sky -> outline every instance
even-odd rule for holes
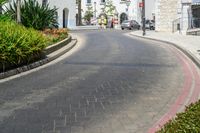
[[[193,3],[200,3],[200,0],[192,0]]]

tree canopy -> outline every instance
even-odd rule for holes
[[[113,4],[113,1],[111,0],[107,0],[103,8],[103,12],[107,14],[106,15],[110,16],[114,16],[116,8]]]

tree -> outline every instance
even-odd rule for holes
[[[114,16],[116,8],[113,4],[113,1],[111,0],[107,0],[102,10],[103,10],[104,13],[109,16]]]
[[[78,8],[78,25],[82,25],[82,14],[81,11],[82,13],[81,5],[82,1],[81,0],[77,0]]]
[[[93,10],[92,6],[88,6],[84,16],[84,19],[87,23],[88,21],[90,25],[91,19],[93,16]]]

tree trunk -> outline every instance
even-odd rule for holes
[[[21,4],[21,0],[17,0],[16,4],[17,2],[17,9],[16,14],[17,12],[16,16],[17,14],[17,23],[21,23],[21,9],[20,11]]]
[[[81,0],[78,0],[78,24],[79,26],[82,25],[82,15],[81,10],[82,12],[81,5]]]
[[[2,14],[3,9],[1,4],[0,6],[0,14]]]

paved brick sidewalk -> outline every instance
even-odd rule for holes
[[[143,36],[146,38],[157,40],[161,40],[162,41],[171,43],[175,44],[175,45],[183,50],[192,56],[193,59],[194,57],[195,62],[199,64],[198,66],[200,66],[200,36],[195,36],[185,35],[169,33],[163,32],[147,31],[146,32],[146,36]],[[131,33],[133,35],[142,37],[142,31],[135,31]]]
[[[154,40],[165,42],[169,43],[180,49],[182,51],[189,57],[193,60],[193,61],[200,69],[200,36],[194,36],[175,34],[163,32],[147,31],[146,35],[144,36],[142,35],[142,31],[133,31],[135,32],[131,32],[131,35],[138,37]],[[170,111],[165,115],[156,123],[154,125],[148,132],[149,133],[153,133],[161,127],[159,126],[161,126],[168,121],[170,117],[166,116],[167,115],[172,114],[171,111]],[[193,97],[192,95],[189,99],[191,100],[196,95],[197,100],[198,98],[200,99],[199,91],[199,87],[198,87],[195,89],[197,90],[193,92]],[[199,85],[199,81],[194,81],[192,82],[196,82],[196,86],[200,86]],[[197,70],[196,72],[192,72],[193,74],[198,73]],[[185,96],[181,94],[181,97]],[[190,102],[185,105],[192,103]],[[173,105],[174,107],[178,105]],[[186,80],[188,81],[191,77],[190,78]],[[193,102],[196,101],[196,100],[193,100]],[[199,77],[196,78],[199,79]],[[193,70],[192,68],[191,70]],[[186,97],[185,99],[187,99]],[[174,115],[170,115],[172,116]],[[192,89],[191,90],[192,92]],[[199,92],[196,92],[197,91]]]

